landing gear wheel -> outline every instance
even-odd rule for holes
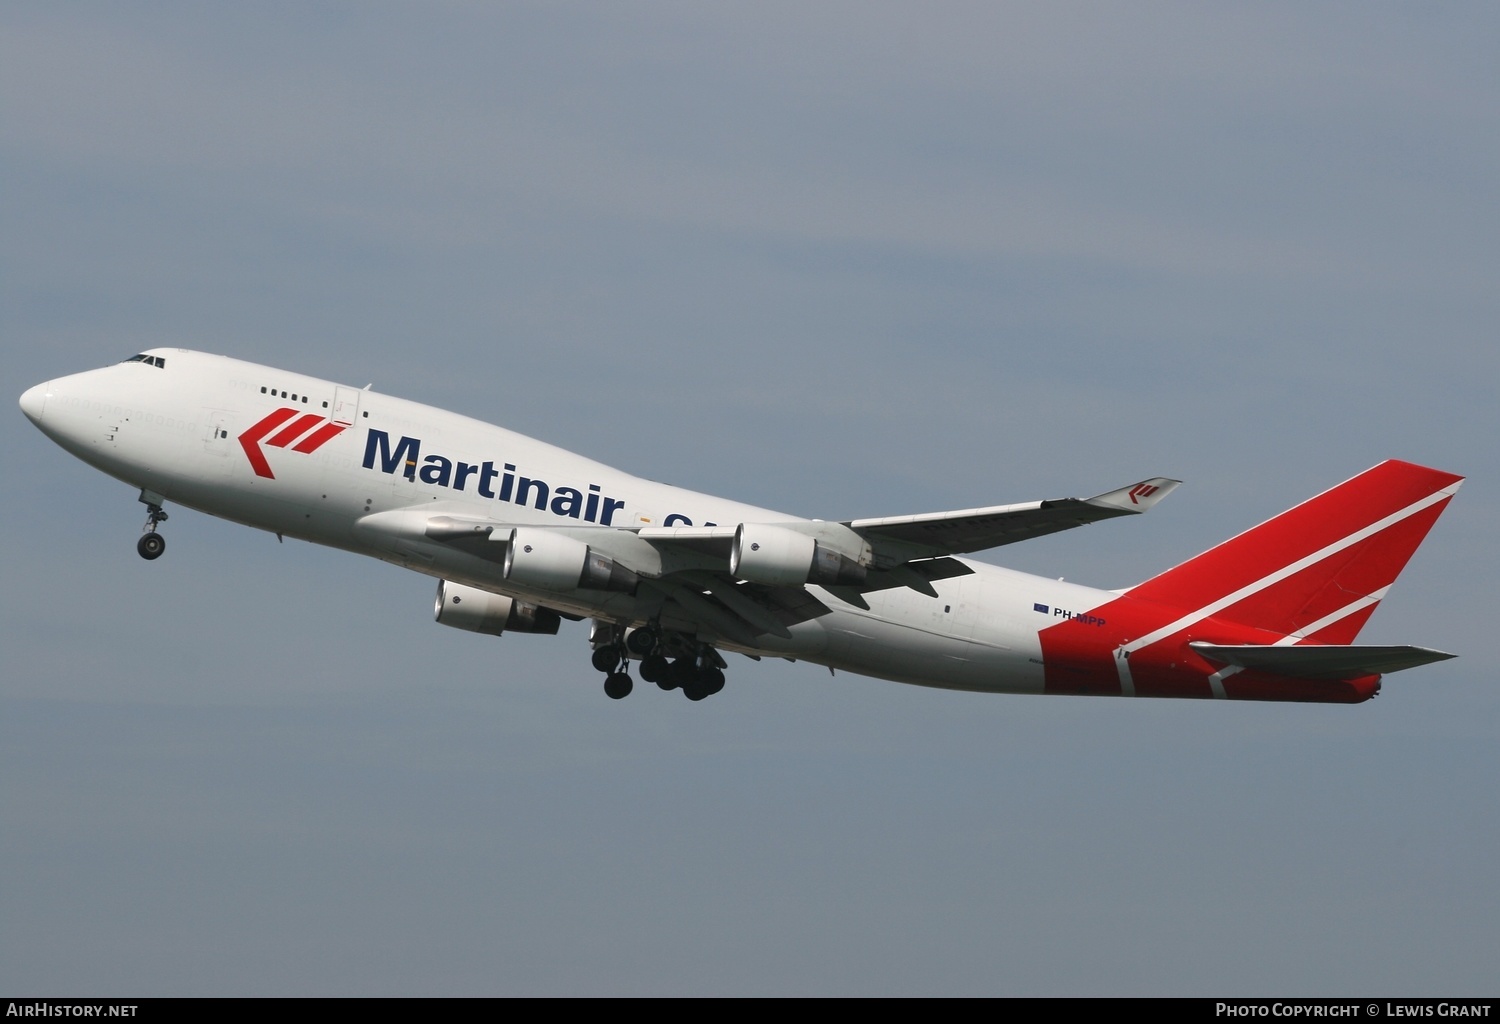
[[[643,657],[650,655],[657,645],[657,637],[650,629],[642,628],[631,631],[626,640],[626,646],[631,653]]]
[[[665,689],[673,689],[689,685],[696,677],[696,668],[691,659],[684,657],[675,660],[670,663],[658,685]]]
[[[701,677],[701,682],[706,691],[706,695],[713,695],[722,691],[725,685],[725,677],[723,672],[716,668],[711,667],[704,670]]]
[[[161,556],[165,548],[165,539],[160,535],[154,532],[142,534],[138,541],[137,549],[140,556],[147,560],[153,560]]]
[[[670,666],[666,658],[659,655],[649,655],[640,662],[639,673],[644,681],[656,683],[664,689],[671,689],[673,685],[667,682]]]
[[[633,681],[628,674],[621,672],[609,674],[604,683],[604,690],[607,696],[612,699],[619,700],[629,695],[633,689]]]
[[[619,667],[621,660],[621,652],[619,647],[612,645],[607,645],[594,650],[592,656],[592,664],[596,670],[607,673],[612,673]]]
[[[697,679],[682,684],[682,690],[684,695],[691,701],[697,702],[706,698],[710,693],[705,683]]]

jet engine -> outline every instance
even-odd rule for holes
[[[619,564],[611,557],[595,551],[583,542],[554,530],[519,527],[512,529],[504,561],[503,577],[520,585],[558,591],[585,589],[633,593],[639,581],[637,574]]]
[[[560,614],[550,609],[442,579],[438,585],[434,614],[437,623],[465,630],[499,636],[505,631],[544,634],[557,634],[560,623]]]
[[[771,586],[800,586],[807,583],[838,585],[858,585],[865,581],[866,569],[855,560],[820,543],[812,537],[781,527],[764,524],[742,523],[737,527],[731,550],[730,571],[739,579]]]

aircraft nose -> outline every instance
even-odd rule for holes
[[[35,424],[40,425],[44,415],[47,398],[50,391],[50,381],[33,387],[24,392],[19,401],[20,406],[24,414]]]

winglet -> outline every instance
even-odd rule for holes
[[[1086,499],[1084,503],[1100,507],[1116,509],[1129,513],[1140,513],[1148,510],[1178,487],[1182,481],[1159,477],[1149,479]]]

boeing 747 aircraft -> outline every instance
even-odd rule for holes
[[[375,557],[437,578],[436,621],[480,633],[557,633],[562,618],[592,620],[592,659],[612,699],[632,692],[632,674],[697,701],[724,688],[725,652],[794,659],[911,684],[971,691],[1361,703],[1379,692],[1381,674],[1453,657],[1421,647],[1353,645],[1358,632],[1461,484],[1459,475],[1389,460],[1135,587],[1111,592],[1028,575],[958,556],[1149,509],[1179,484],[1156,477],[1093,496],[846,521],[808,520],[644,480],[497,426],[401,399],[233,359],[179,349],[153,349],[109,367],[58,378],[25,391],[19,405],[34,424],[66,451],[138,489],[149,514],[137,548],[146,560],[162,555],[168,502],[264,530]]]

